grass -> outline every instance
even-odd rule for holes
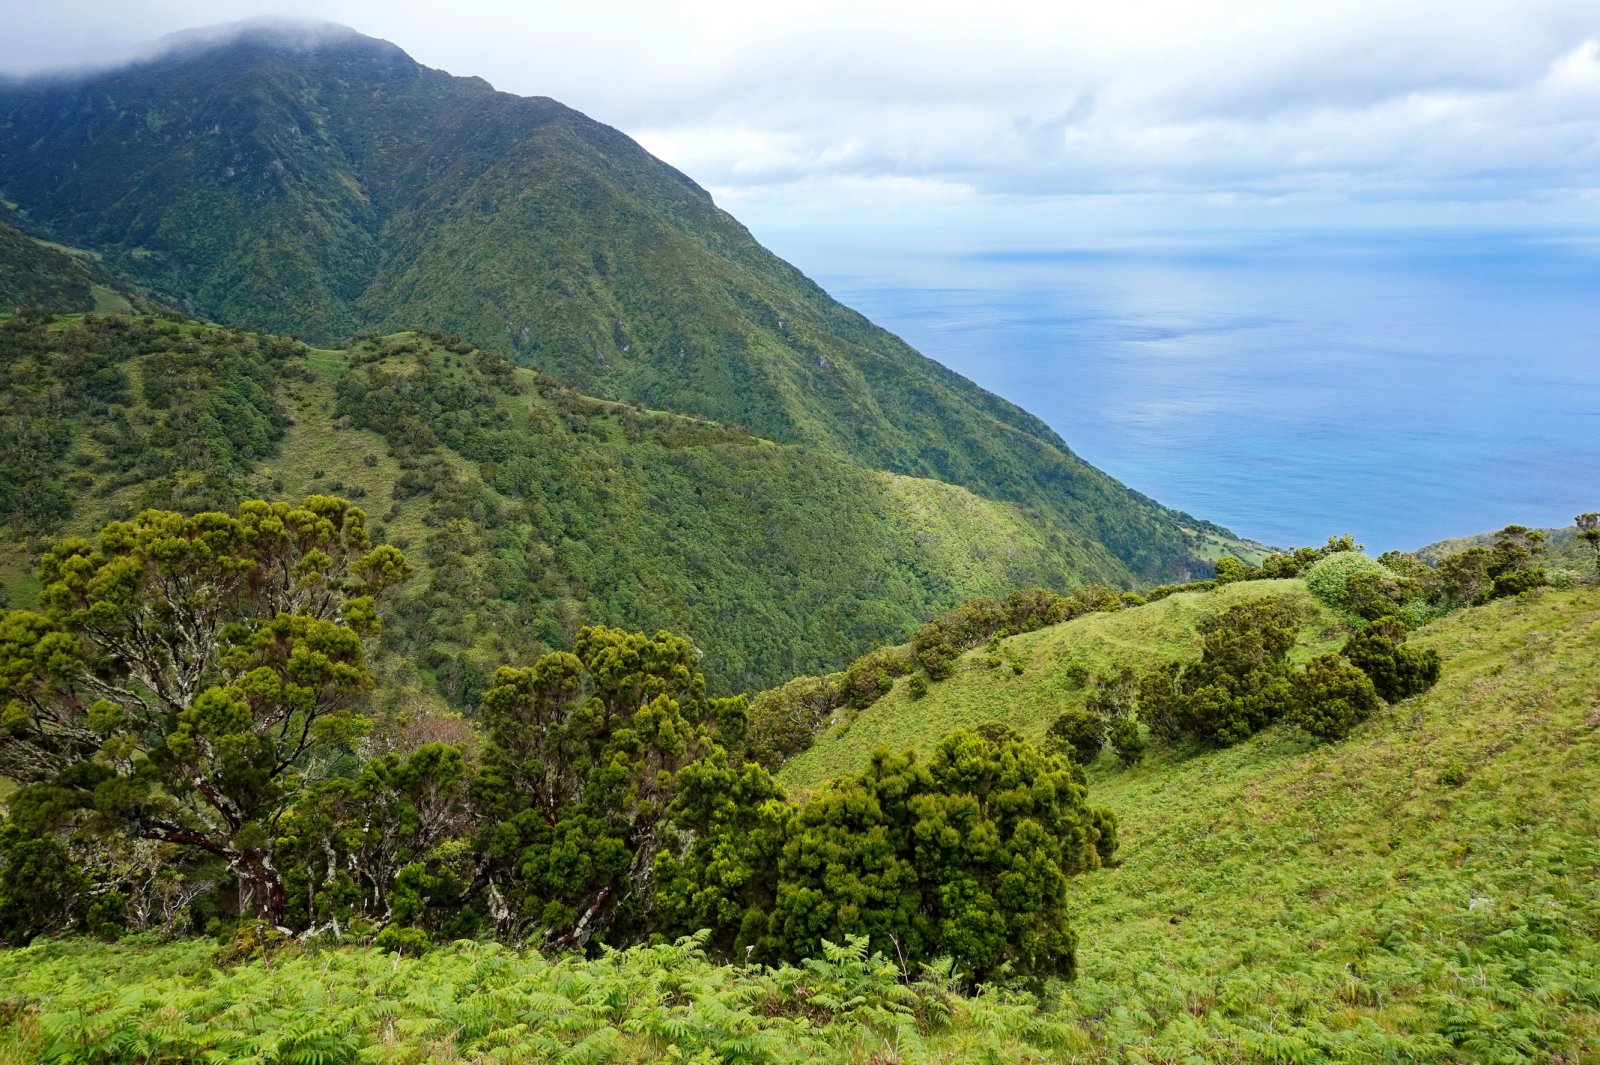
[[[441,1062],[595,1060],[921,1062],[1022,1061],[1158,1063],[1325,1062],[1586,1063],[1600,1056],[1600,701],[1600,589],[1547,592],[1453,614],[1413,637],[1443,654],[1446,672],[1434,691],[1386,709],[1341,744],[1318,745],[1276,727],[1233,749],[1164,753],[1133,771],[1091,767],[1091,797],[1120,815],[1122,864],[1075,881],[1081,975],[1037,1002],[998,994],[967,1000],[925,983],[902,988],[889,973],[841,954],[807,968],[770,971],[711,966],[691,946],[643,948],[594,960],[556,960],[464,943],[408,960],[366,948],[288,949],[269,960],[220,967],[209,942],[97,944],[68,940],[0,954],[0,1062],[254,1060]],[[1114,648],[1137,632],[1148,636],[1150,657],[1181,652],[1192,618],[1242,594],[1300,595],[1289,582],[1192,598],[1022,637],[1038,656],[1057,646]],[[986,669],[965,676],[967,685],[1011,683]]]
[[[1085,947],[1083,975],[1063,1003],[1103,1051],[1129,1061],[1361,1060],[1376,1061],[1589,1062],[1600,1056],[1600,722],[1595,666],[1600,647],[1600,592],[1585,588],[1453,614],[1414,639],[1445,656],[1445,676],[1433,691],[1388,709],[1342,744],[1311,746],[1277,728],[1240,747],[1184,758],[1172,756],[1129,772],[1096,774],[1090,792],[1122,817],[1124,865],[1082,881],[1076,924]]]
[[[861,770],[876,747],[928,749],[951,729],[1001,721],[1039,739],[1063,709],[1084,703],[1092,688],[1072,680],[1072,666],[1080,667],[1089,676],[1104,676],[1123,666],[1141,670],[1186,657],[1198,657],[1197,623],[1238,603],[1262,598],[1285,599],[1297,605],[1303,620],[1296,661],[1338,647],[1345,631],[1339,619],[1311,597],[1301,580],[1239,582],[1210,593],[1180,593],[1147,605],[1114,613],[1097,613],[1002,641],[996,655],[982,648],[962,656],[951,678],[932,684],[921,700],[911,698],[905,677],[884,698],[837,727],[784,767],[779,778],[790,787],[809,788],[829,778]]]

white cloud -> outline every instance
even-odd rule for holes
[[[1509,217],[1513,205],[1591,217],[1600,180],[1600,8],[1593,0],[1208,0],[1068,0],[1052,4],[1017,0],[816,0],[800,5],[644,0],[591,4],[400,0],[280,0],[275,13],[335,20],[395,42],[427,64],[485,77],[507,91],[554,96],[628,132],[727,200],[761,216],[835,216],[854,203],[867,213],[898,205],[933,211],[1028,210],[1053,201],[1068,215],[1087,203],[1145,204],[1128,212],[1170,219],[1228,204],[1337,213],[1339,204],[1403,214],[1410,205],[1482,205],[1486,216]],[[19,69],[90,59],[166,31],[263,13],[254,3],[235,0],[60,0],[10,14],[0,67]]]

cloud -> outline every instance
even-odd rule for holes
[[[1351,0],[1325,5],[1286,0],[1066,0],[1052,5],[1020,0],[813,0],[803,5],[631,0],[586,5],[424,0],[282,0],[275,14],[331,19],[395,42],[424,63],[487,79],[506,91],[554,96],[626,131],[727,200],[758,212],[835,214],[844,203],[874,212],[892,203],[971,211],[979,204],[1168,203],[1167,214],[1219,204],[1480,204],[1501,215],[1506,204],[1569,204],[1576,213],[1593,212],[1600,171],[1600,6],[1589,0]],[[11,16],[0,68],[22,70],[120,55],[157,33],[261,13],[237,0],[58,0]]]

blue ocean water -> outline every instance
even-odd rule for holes
[[[774,240],[779,250],[835,295],[939,361],[1043,418],[1084,458],[1161,502],[1232,527],[1238,533],[1278,545],[1319,543],[1331,534],[1350,532],[1371,549],[1404,548],[1513,523],[1559,526],[1600,502],[1600,241],[1534,235],[1385,233],[1363,235],[1227,236],[1076,250],[965,248],[858,237]]]

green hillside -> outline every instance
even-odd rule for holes
[[[1000,641],[996,654],[983,647],[963,655],[950,678],[928,686],[925,697],[912,698],[909,677],[899,679],[891,692],[820,737],[815,745],[784,766],[779,778],[788,786],[806,788],[844,773],[859,771],[877,747],[925,749],[950,729],[1002,722],[1035,739],[1042,739],[1050,725],[1069,706],[1083,706],[1091,690],[1085,680],[1125,667],[1142,671],[1197,654],[1197,623],[1238,603],[1266,598],[1293,603],[1302,620],[1296,661],[1340,647],[1347,631],[1337,617],[1310,595],[1301,579],[1242,582],[1211,591],[1178,593],[1145,606],[1084,617]]]
[[[0,219],[0,309],[7,312],[24,307],[40,307],[59,312],[88,312],[114,313],[155,309],[152,302],[126,285],[111,278],[101,269],[92,254],[47,244],[30,237]]]
[[[480,946],[449,947],[414,961],[365,949],[282,952],[272,960],[220,968],[204,942],[107,946],[62,941],[0,955],[0,1060],[176,1061],[206,1051],[269,1060],[507,1061],[517,1053],[631,1062],[704,1054],[704,1061],[1585,1062],[1600,1054],[1600,718],[1593,669],[1600,634],[1600,590],[1549,590],[1459,611],[1412,638],[1446,662],[1442,681],[1430,692],[1381,712],[1341,744],[1315,745],[1276,727],[1233,749],[1168,752],[1135,770],[1090,769],[1095,798],[1120,814],[1121,865],[1074,882],[1074,923],[1080,935],[1080,976],[1033,1007],[997,997],[964,999],[841,960],[802,969],[740,970],[709,965],[676,949],[641,948],[595,960],[550,961]],[[1203,597],[1132,610],[1018,638],[1037,653],[1088,621],[1081,642],[1142,661],[1172,652]],[[992,670],[959,674],[926,697],[998,683]],[[1302,595],[1287,582],[1217,596]]]
[[[213,320],[334,343],[359,330],[443,329],[557,375],[585,392],[734,423],[762,437],[846,458],[864,466],[960,485],[986,498],[1022,504],[1048,516],[1072,536],[1105,545],[1132,577],[1152,580],[1205,575],[1205,561],[1231,543],[1224,530],[1159,506],[1084,463],[1040,421],[933,362],[845,307],[759,244],[699,187],[619,133],[551,100],[498,93],[484,82],[421,67],[393,45],[339,29],[314,38],[259,29],[220,44],[176,48],[158,59],[77,80],[0,85],[0,191],[33,226],[88,249],[174,306]]]
[[[1071,538],[1026,510],[938,482],[867,470],[830,456],[758,439],[737,428],[593,399],[465,344],[406,334],[341,349],[308,349],[289,341],[190,323],[107,317],[0,324],[0,515],[12,532],[0,548],[0,575],[15,605],[29,601],[38,537],[60,531],[86,531],[147,506],[230,509],[239,497],[299,498],[316,491],[348,495],[368,511],[381,535],[403,546],[422,572],[390,628],[389,646],[450,704],[467,707],[488,669],[569,642],[577,627],[594,621],[684,632],[703,648],[705,670],[722,690],[756,688],[840,664],[966,598],[1034,585],[1064,588],[1085,580],[1116,582],[1125,571],[1099,545]]]
[[[1578,579],[1584,579],[1596,572],[1596,553],[1589,543],[1581,538],[1575,524],[1566,527],[1540,530],[1544,535],[1543,562],[1547,569],[1567,574]],[[1437,542],[1418,549],[1416,555],[1432,564],[1475,547],[1484,547],[1492,544],[1495,533],[1482,533]]]

